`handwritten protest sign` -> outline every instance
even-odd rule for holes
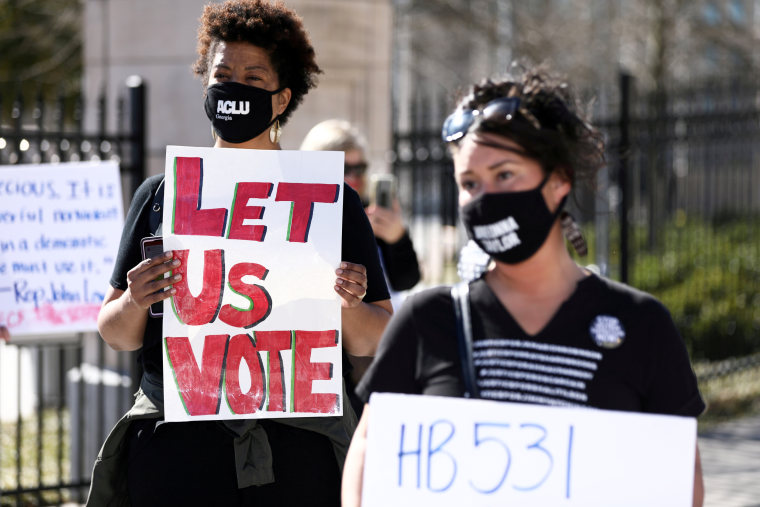
[[[177,293],[164,303],[163,331],[165,414],[168,421],[251,418],[342,415],[340,299],[334,291],[335,271],[340,264],[343,187],[343,154],[335,152],[308,152],[179,147],[167,147],[163,233],[165,250],[173,250],[182,264],[172,273],[184,276],[175,286]]]
[[[363,506],[473,506],[510,505],[533,506],[691,506],[696,439],[696,419],[590,409],[563,408],[452,398],[387,394],[372,394],[363,486]]]
[[[0,168],[0,322],[9,327],[15,340],[25,335],[89,331],[96,330],[96,318],[107,288],[119,243],[123,221],[122,197],[118,166],[115,162],[87,162],[38,165],[22,165]]]

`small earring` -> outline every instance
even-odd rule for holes
[[[566,211],[562,211],[560,221],[564,237],[571,243],[579,256],[587,256],[587,244],[580,228],[575,221],[571,214]]]
[[[270,141],[274,144],[280,143],[279,142],[282,131],[279,120],[278,118],[270,129],[269,135]]]

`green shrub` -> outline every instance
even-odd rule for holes
[[[760,240],[758,236],[760,221],[757,217],[743,218],[722,217],[711,222],[698,221],[681,216],[659,229],[654,248],[647,245],[650,241],[643,227],[631,230],[629,262],[629,284],[654,295],[669,309],[694,359],[716,360],[760,351]],[[611,278],[618,278],[618,227],[613,223],[610,241],[610,254]],[[588,227],[584,231],[593,245],[593,237]]]

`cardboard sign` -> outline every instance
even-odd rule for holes
[[[87,162],[0,167],[0,322],[9,328],[14,340],[27,335],[80,332],[96,330],[97,315],[107,289],[120,239],[123,222],[122,196],[118,165],[114,162]]]
[[[163,335],[165,412],[167,421],[250,418],[333,416],[342,414],[341,329],[340,299],[333,289],[340,261],[343,200],[343,153],[333,152],[306,152],[183,147],[168,146],[166,160],[165,200],[163,222],[164,250],[173,250],[182,265],[172,274],[182,274],[182,280],[174,284],[176,294],[164,302]]]
[[[590,409],[564,408],[453,398],[386,394],[373,394],[370,401],[370,415],[363,484],[363,506],[481,506],[504,505],[537,506],[691,506],[696,440],[696,420],[692,418]]]

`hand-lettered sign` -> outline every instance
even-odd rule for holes
[[[9,166],[0,168],[0,322],[9,328],[14,340],[27,335],[70,333],[96,330],[97,316],[111,275],[123,224],[123,205],[118,166],[114,161]]]
[[[373,393],[370,403],[370,414],[363,480],[363,506],[489,506],[493,505],[606,507],[611,506],[691,506],[696,442],[696,420],[692,418],[579,408],[565,408],[453,398]]]
[[[182,274],[182,280],[173,285],[177,292],[164,303],[163,330],[165,415],[168,421],[215,419],[329,416],[342,415],[341,342],[341,301],[333,289],[341,251],[343,184],[343,153],[179,147],[170,145],[167,149],[163,224],[164,250],[172,250],[182,263],[172,274]]]

